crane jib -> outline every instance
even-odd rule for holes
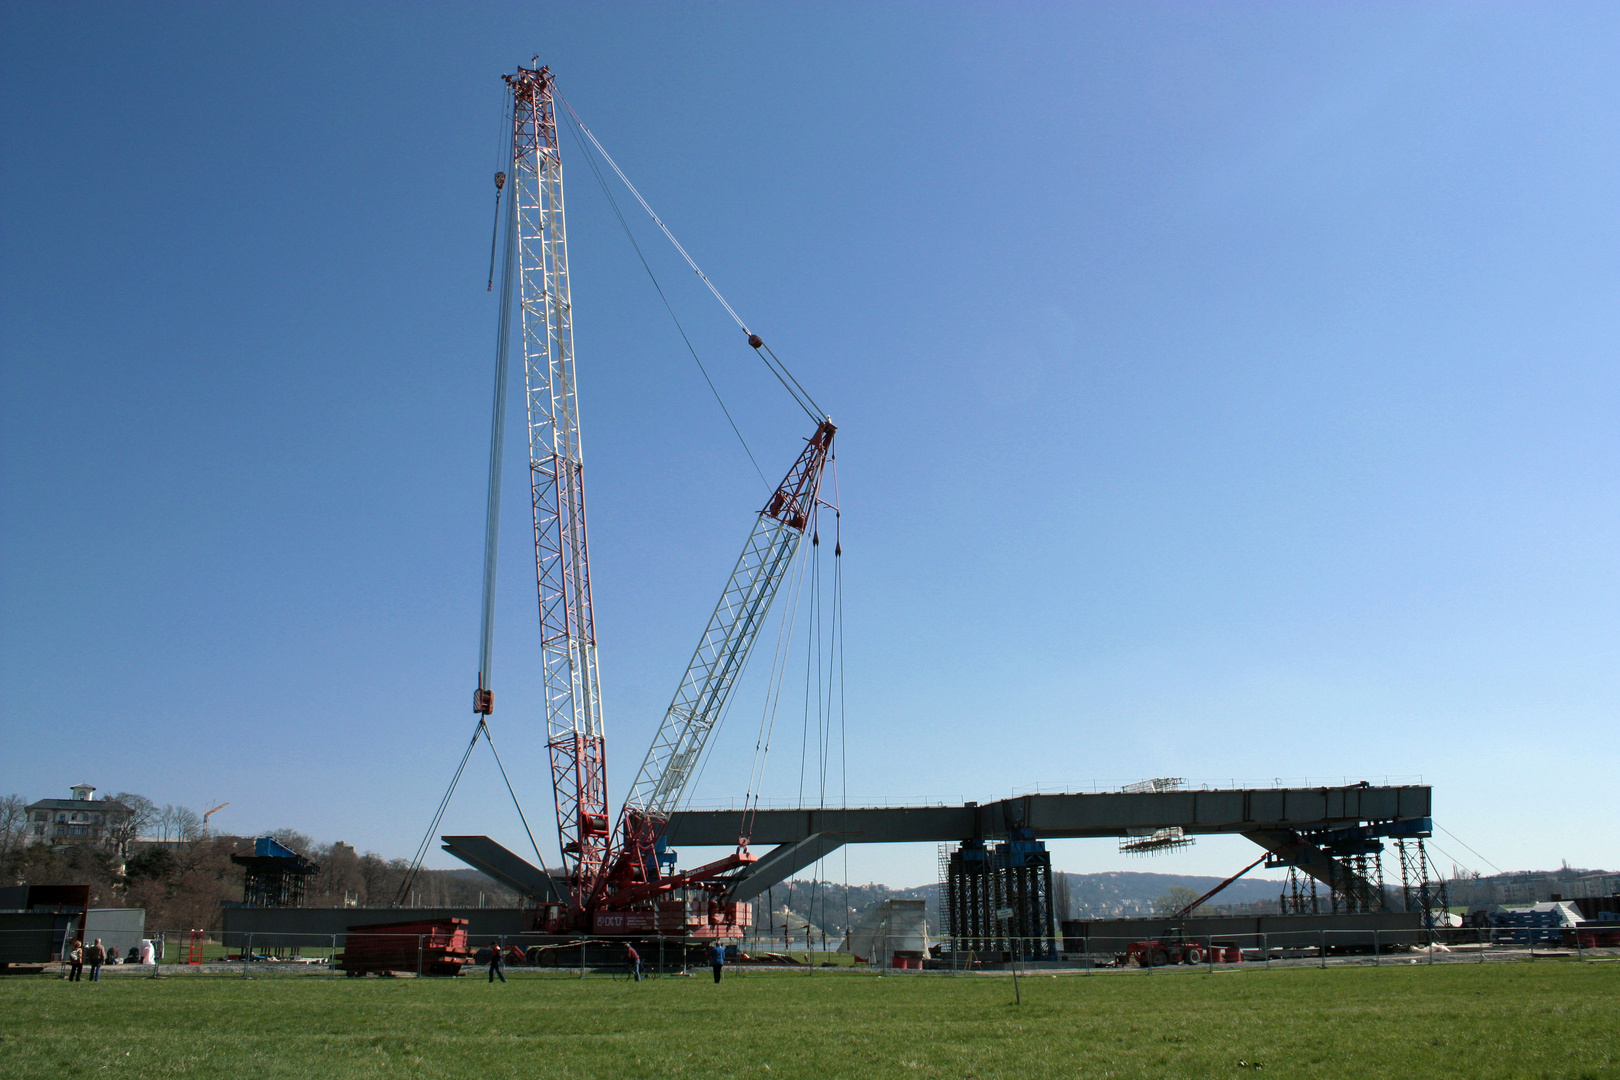
[[[759,515],[623,806],[603,878],[593,890],[591,903],[635,902],[651,894],[658,876],[655,849],[667,821],[693,777],[708,738],[725,711],[726,704],[818,504],[820,480],[831,450],[835,427],[824,419]],[[751,858],[743,854],[746,838],[739,845],[739,859]],[[690,874],[682,879],[696,883]]]

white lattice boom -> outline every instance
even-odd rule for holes
[[[570,905],[578,910],[601,871],[609,841],[603,729],[586,534],[582,456],[576,394],[563,191],[551,73],[548,68],[520,69],[506,79],[514,94],[513,211],[517,216],[517,250],[546,719],[562,856],[570,883]]]

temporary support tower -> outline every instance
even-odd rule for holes
[[[954,950],[975,952],[981,960],[1004,953],[1023,960],[1055,959],[1055,947],[1050,856],[1044,844],[1027,829],[1016,829],[1007,841],[988,848],[982,840],[968,840],[948,856],[942,912]]]

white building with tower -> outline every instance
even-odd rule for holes
[[[132,811],[122,803],[108,798],[96,799],[94,794],[97,789],[93,785],[82,784],[71,787],[71,799],[45,799],[29,804],[26,809],[28,819],[27,842],[31,844],[46,843],[54,846],[93,845],[111,849],[117,845]]]

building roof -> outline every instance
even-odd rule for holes
[[[127,812],[131,809],[127,805],[112,799],[95,800],[57,799],[43,799],[29,804],[24,808],[30,812],[37,809],[50,810],[66,810],[83,811],[87,809],[102,810],[114,810]]]

